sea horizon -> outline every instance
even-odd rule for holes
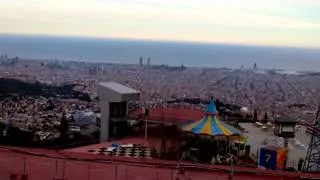
[[[262,46],[231,44],[192,42],[159,41],[147,40],[104,38],[80,37],[68,36],[34,35],[12,34],[0,34],[0,55],[6,54],[10,57],[19,57],[25,59],[32,59],[76,61],[112,63],[123,64],[138,64],[140,57],[143,57],[145,64],[149,56],[152,65],[160,65],[179,66],[182,64],[187,67],[216,68],[222,68],[239,69],[240,67],[249,68],[253,67],[253,63],[257,63],[258,67],[262,69],[282,69],[300,71],[320,71],[320,49],[314,48],[283,47],[269,46]]]

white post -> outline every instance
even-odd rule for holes
[[[145,116],[145,140],[147,140],[147,130],[148,126],[147,128],[148,125],[148,121],[147,123],[148,119],[148,118],[146,114],[146,107],[143,107],[142,111]]]
[[[234,178],[234,166],[233,162],[234,164],[233,159],[233,155],[229,154],[228,154],[230,157],[230,169],[231,167],[230,175],[230,179],[233,180]]]

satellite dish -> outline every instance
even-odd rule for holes
[[[243,113],[247,113],[248,112],[248,108],[246,107],[241,107],[240,111]]]

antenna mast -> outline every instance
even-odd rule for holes
[[[320,103],[317,111],[315,123],[312,125],[313,127],[311,140],[309,144],[308,150],[306,156],[303,166],[303,169],[301,170],[308,172],[320,172]]]

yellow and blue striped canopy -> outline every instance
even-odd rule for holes
[[[213,100],[212,98],[210,102],[209,102],[205,116],[200,120],[196,122],[187,125],[182,128],[184,132],[185,131],[190,132],[196,134],[200,134],[212,136],[237,136],[243,134],[239,130],[230,125],[225,123],[226,122],[221,121],[217,115],[216,108]]]

